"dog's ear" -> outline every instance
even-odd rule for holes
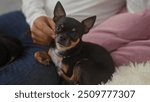
[[[57,22],[61,17],[65,17],[66,15],[65,11],[61,3],[58,1],[54,9],[54,19],[53,17],[54,22]]]
[[[85,34],[89,32],[89,31],[93,26],[96,20],[96,16],[91,16],[93,17],[90,17],[86,19],[81,22],[84,28],[84,32]]]

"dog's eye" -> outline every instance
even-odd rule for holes
[[[61,27],[57,26],[59,27],[56,27],[56,32],[58,33],[62,31]]]
[[[60,25],[56,27],[56,32],[59,33],[63,31],[63,25]]]

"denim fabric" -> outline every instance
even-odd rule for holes
[[[58,84],[59,80],[58,76],[57,75],[55,66],[52,64],[48,66],[45,66],[38,63],[34,58],[34,52],[39,51],[37,50],[48,49],[43,47],[32,43],[31,37],[26,34],[27,30],[29,30],[29,27],[25,20],[25,18],[23,14],[19,11],[14,11],[16,12],[13,12],[6,14],[0,16],[0,34],[4,34],[7,36],[12,36],[17,38],[20,39],[24,46],[24,52],[22,56],[11,63],[7,65],[6,65],[2,68],[0,68],[0,84],[7,85],[48,85],[54,85]]]

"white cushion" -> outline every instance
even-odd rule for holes
[[[150,0],[127,0],[127,6],[128,10],[130,13],[141,12],[145,10],[145,9],[149,9],[150,7]]]

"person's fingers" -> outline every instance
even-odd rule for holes
[[[33,27],[32,30],[32,34],[31,35],[34,43],[40,44],[41,46],[41,44],[44,45],[49,45],[50,41],[51,43],[52,37],[48,36],[35,27]]]
[[[49,41],[45,40],[42,39],[36,36],[33,36],[36,34],[32,34],[33,42],[34,43],[38,44],[43,45],[45,46],[46,44],[46,46],[50,44],[50,39]]]
[[[50,27],[51,25],[52,30],[51,37],[54,38],[55,38],[55,24],[53,20],[49,19],[48,20]]]
[[[35,23],[35,27],[40,30],[45,34],[47,34],[47,36],[51,37],[53,36],[50,36],[55,34],[53,30],[49,27],[48,23],[44,22],[38,22],[40,23]]]
[[[32,31],[36,38],[37,37],[47,41],[48,40],[52,37],[48,34],[47,34],[35,27],[34,28],[33,26]]]
[[[33,39],[33,43],[38,44],[44,46],[49,46],[47,45],[43,42],[38,41],[34,40]]]
[[[40,42],[45,41],[41,38],[36,36],[36,34],[32,33],[31,35],[34,42],[37,41],[35,42]]]
[[[48,18],[48,22],[50,27],[51,27],[54,32],[55,30],[55,23],[52,19]]]
[[[37,29],[42,30],[43,28],[44,27],[48,25],[43,21],[36,21],[35,20],[34,25]]]
[[[32,37],[34,43],[45,45],[48,45],[52,40],[55,36],[55,30],[54,32],[55,26],[55,24],[52,19],[51,19],[47,17],[40,17],[35,20],[31,29]]]
[[[47,36],[53,37],[51,36],[55,34],[53,30],[48,26],[46,26],[42,28],[42,32],[46,34],[47,34]]]

